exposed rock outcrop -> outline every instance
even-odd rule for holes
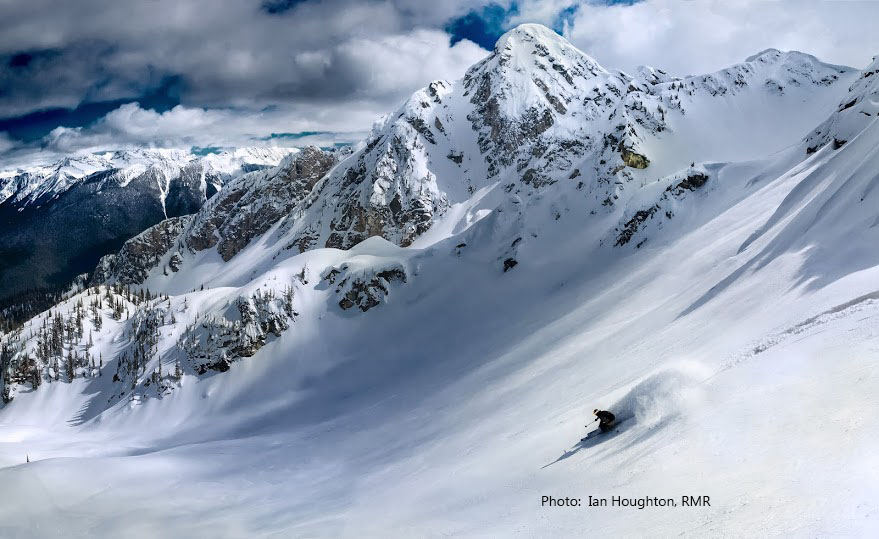
[[[191,216],[184,216],[167,219],[150,228],[126,242],[117,254],[107,255],[102,258],[91,276],[90,284],[94,286],[103,283],[114,281],[129,285],[142,283],[147,277],[150,270],[159,266],[162,258],[175,243],[180,235],[192,218]],[[168,264],[174,272],[179,265],[179,255]]]
[[[404,265],[397,263],[390,263],[378,269],[374,268],[354,270],[347,264],[327,270],[321,277],[330,285],[335,285],[335,293],[341,297],[338,304],[344,310],[356,307],[365,312],[382,303],[389,294],[392,283],[407,283],[407,275]]]
[[[620,247],[629,243],[644,227],[646,223],[654,218],[658,212],[663,211],[665,218],[671,220],[674,216],[674,207],[683,200],[686,193],[699,190],[711,179],[707,172],[692,169],[682,177],[673,178],[653,205],[636,210],[617,230],[614,246]],[[643,240],[635,246],[639,247],[647,240]]]
[[[205,211],[197,215],[186,238],[187,246],[198,251],[216,246],[224,261],[228,261],[249,244],[252,239],[262,234],[283,217],[287,216],[309,193],[316,184],[336,162],[336,154],[310,146],[295,155],[289,157],[270,173],[251,174],[234,183],[219,193],[216,201]]]
[[[279,296],[272,290],[258,290],[250,296],[239,296],[234,302],[228,317],[208,317],[195,326],[190,327],[178,341],[178,347],[184,352],[197,373],[203,374],[210,370],[222,372],[227,371],[232,363],[240,358],[253,356],[272,336],[278,337],[289,328],[291,323],[298,314],[293,308],[294,286],[289,286]]]
[[[197,252],[215,247],[224,261],[230,260],[254,239],[267,231],[280,220],[289,216],[293,210],[309,194],[316,184],[337,161],[338,154],[313,147],[308,147],[284,159],[278,167],[249,173],[229,183],[195,215],[164,221],[124,245],[119,253],[102,259],[92,278],[93,283],[118,281],[128,284],[141,284],[151,269],[159,267],[161,260],[167,256],[167,262],[162,269],[163,273],[179,271],[189,252]]]

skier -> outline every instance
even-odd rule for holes
[[[614,414],[609,411],[596,409],[592,412],[596,417],[599,422],[599,430],[602,432],[606,432],[614,426],[615,418]]]

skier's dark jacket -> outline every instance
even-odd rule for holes
[[[615,416],[611,412],[607,411],[600,410],[595,414],[599,420],[600,424],[612,424],[615,420]]]

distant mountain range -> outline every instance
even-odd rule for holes
[[[101,256],[119,249],[126,240],[164,219],[194,213],[229,180],[248,172],[277,165],[282,158],[295,150],[282,148],[244,148],[201,156],[184,150],[126,150],[67,158],[53,164],[0,172],[0,302],[11,295],[34,289],[67,286],[75,275],[91,271]]]

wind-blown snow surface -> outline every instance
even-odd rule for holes
[[[189,373],[157,398],[154,386],[114,399],[113,360],[104,367],[105,375],[21,390],[0,413],[0,536],[200,536],[671,536],[872,536],[879,530],[878,415],[879,303],[878,129],[872,120],[859,124],[836,109],[855,98],[866,107],[875,96],[855,72],[842,84],[812,98],[814,122],[795,135],[782,124],[761,155],[725,132],[712,139],[693,122],[689,132],[703,145],[688,158],[672,138],[637,137],[662,179],[643,168],[644,182],[606,215],[561,209],[573,190],[560,183],[531,195],[498,192],[499,186],[479,185],[469,200],[455,203],[408,249],[374,236],[350,249],[277,250],[286,233],[277,225],[224,264],[215,249],[195,253],[176,275],[154,272],[146,283],[174,295],[137,307],[162,319],[156,355],[171,370],[178,343],[204,342],[201,328],[189,326],[199,312],[241,322],[259,290],[294,290],[288,318],[279,304],[256,310],[290,325],[251,356],[235,360],[227,372]],[[542,508],[543,495],[584,498],[710,496],[710,508]],[[129,345],[125,335],[139,319],[114,321],[107,313],[92,352],[109,359]],[[618,431],[579,442],[593,407],[612,409],[622,418]],[[357,285],[384,271],[388,277],[371,290],[379,302],[366,312],[338,306]],[[631,241],[614,246],[622,222],[653,203],[675,215],[665,220],[657,210],[635,224]],[[497,259],[511,230],[528,235],[507,272]],[[712,111],[711,121],[721,124],[736,113],[739,101],[728,99]],[[699,190],[683,187],[704,174],[708,181]],[[683,118],[669,115],[669,124],[686,133]],[[834,132],[847,133],[844,144],[833,144]],[[810,129],[828,139],[816,147]],[[77,296],[57,309],[70,310]]]

